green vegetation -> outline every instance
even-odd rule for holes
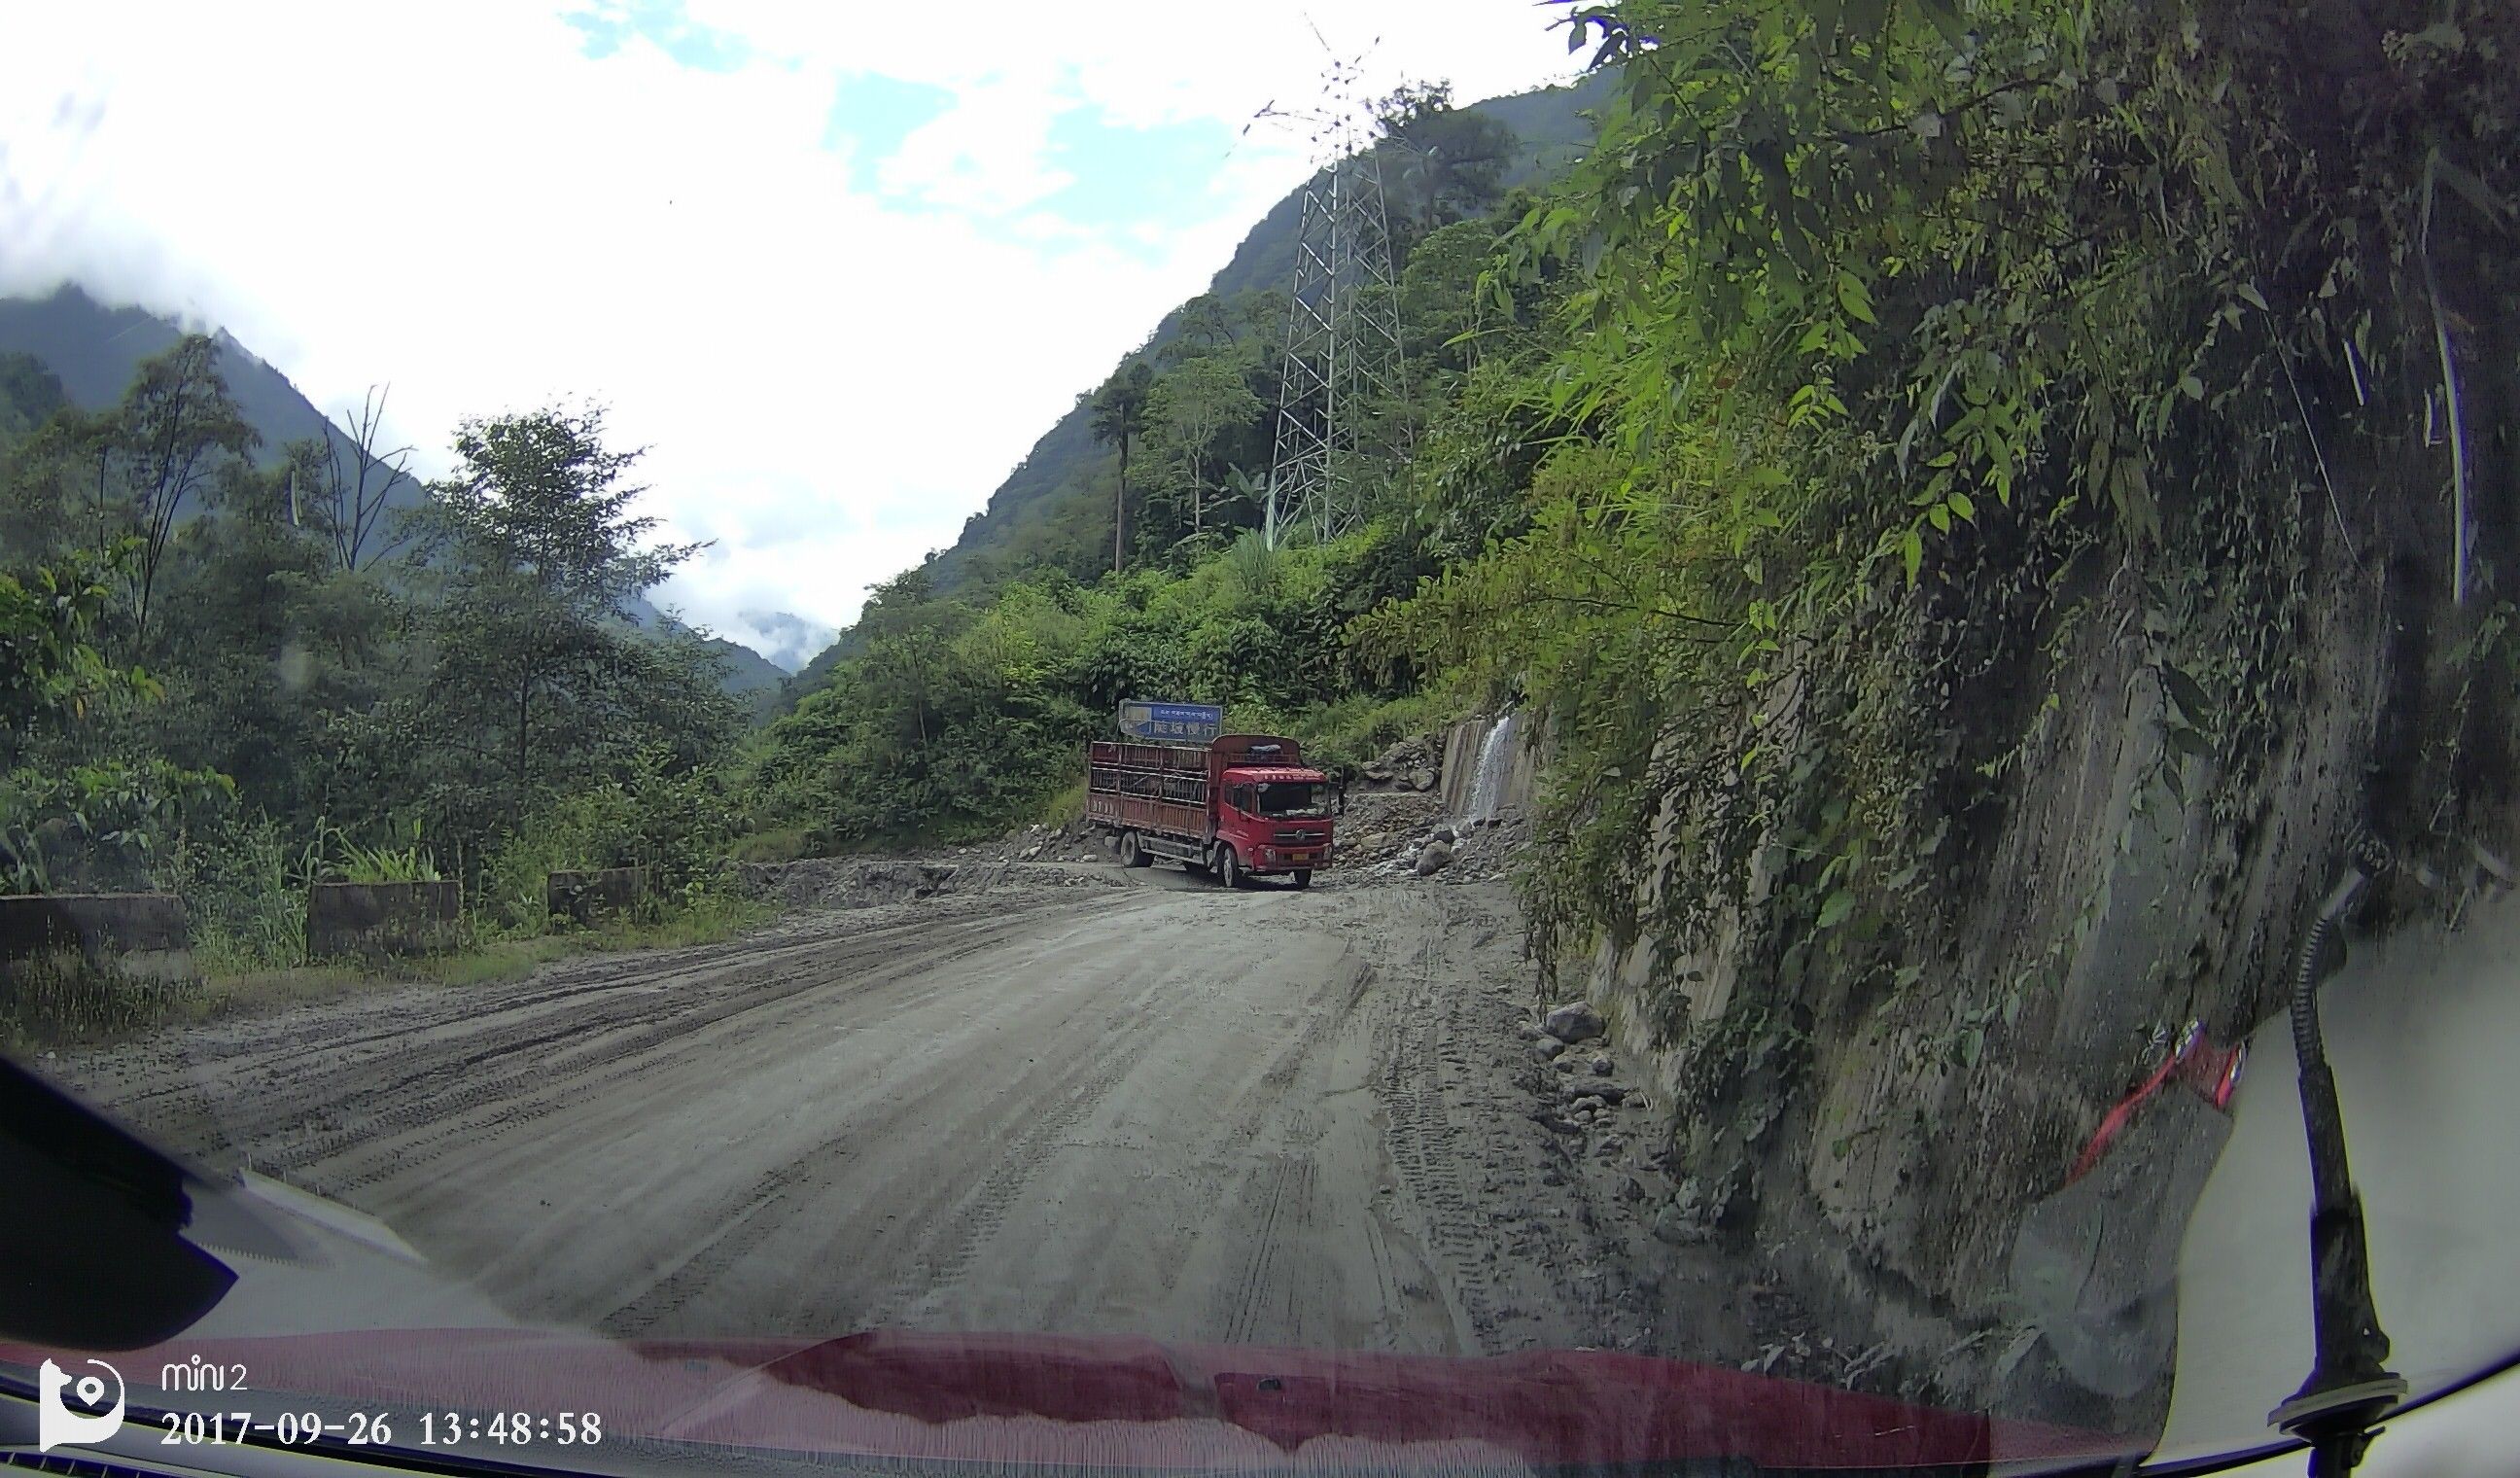
[[[272,964],[277,954],[235,953],[216,935],[195,953],[205,979],[179,982],[137,978],[92,966],[74,952],[55,952],[10,964],[6,992],[0,995],[0,1050],[16,1052],[119,1038],[150,1029],[252,1014],[415,982],[468,988],[507,983],[575,955],[604,951],[684,948],[723,942],[771,919],[771,905],[706,890],[640,917],[610,918],[569,932],[480,936],[452,954],[372,963],[345,963]]]
[[[1247,528],[1220,555],[1176,566],[1148,566],[1086,587],[1056,570],[1007,582],[974,597],[938,597],[919,570],[888,583],[870,604],[856,630],[863,649],[766,733],[755,763],[761,815],[806,828],[814,850],[974,837],[1058,812],[1077,781],[1079,747],[1089,736],[1102,736],[1125,697],[1171,694],[1226,705],[1229,725],[1331,740],[1325,761],[1354,758],[1375,731],[1372,712],[1387,695],[1352,681],[1342,656],[1343,623],[1408,587],[1412,571],[1391,561],[1385,534],[1271,550]]]
[[[716,863],[742,825],[727,779],[742,724],[712,657],[687,631],[634,627],[629,610],[690,549],[655,545],[625,479],[637,457],[606,446],[600,413],[557,409],[466,424],[457,439],[458,472],[365,536],[344,537],[345,521],[378,517],[371,460],[300,441],[263,467],[208,339],[190,336],[141,364],[120,406],[93,415],[69,407],[22,365],[1,380],[15,404],[50,405],[0,452],[0,886],[14,892],[170,887],[188,898],[202,961],[217,975],[245,977],[306,967],[305,896],[314,881],[461,880],[473,935],[487,949],[545,934],[543,873],[556,868],[650,867],[665,892],[657,914],[604,932],[611,942],[668,941],[749,916],[720,894]]]

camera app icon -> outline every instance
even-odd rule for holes
[[[38,1450],[45,1453],[62,1444],[92,1444],[106,1440],[118,1431],[124,1419],[125,1398],[123,1379],[112,1366],[92,1359],[82,1363],[102,1373],[86,1373],[73,1378],[48,1358],[40,1364],[38,1386]]]

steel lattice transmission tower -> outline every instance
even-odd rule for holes
[[[1360,514],[1350,483],[1356,452],[1374,443],[1376,408],[1396,411],[1406,392],[1406,366],[1401,340],[1397,284],[1378,151],[1360,146],[1365,132],[1345,95],[1353,66],[1332,66],[1329,76],[1330,102],[1315,139],[1328,144],[1329,157],[1303,192],[1271,473],[1270,507],[1286,509],[1326,539],[1351,528]]]

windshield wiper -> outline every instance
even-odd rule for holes
[[[2362,1205],[2351,1176],[2334,1076],[2325,1054],[2316,1001],[2321,953],[2330,933],[2366,884],[2390,866],[2387,852],[2374,838],[2360,838],[2347,873],[2324,902],[2301,949],[2289,1008],[2314,1191],[2310,1232],[2315,1331],[2315,1365],[2302,1387],[2270,1414],[2270,1422],[2312,1446],[2311,1478],[2346,1478],[2361,1460],[2382,1416],[2408,1392],[2408,1381],[2386,1366],[2392,1344],[2380,1326],[2371,1291],[2367,1241]]]

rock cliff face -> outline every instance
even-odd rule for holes
[[[1780,836],[1754,850],[1751,877],[1685,947],[1658,936],[1599,945],[1579,969],[1621,1043],[1649,1050],[1674,1115],[1674,1175],[1687,1215],[1746,1247],[1775,1250],[1824,1321],[1929,1361],[1958,1345],[1973,1352],[1934,1371],[1947,1390],[1992,1399],[2019,1374],[2039,1315],[2024,1274],[2023,1222],[2056,1197],[2103,1115],[2190,1032],[2232,1043],[2277,1011],[2297,945],[2355,835],[2373,831],[2405,861],[2358,927],[2382,929],[2452,904],[2509,826],[2499,796],[2513,760],[2499,697],[2482,698],[2468,653],[2495,617],[2451,601],[2448,580],[2423,558],[2313,537],[2264,556],[2290,564],[2270,606],[2203,591],[2175,621],[2162,618],[2159,587],[2126,572],[2092,587],[2042,670],[1996,671],[1982,681],[1983,711],[2014,712],[2005,685],[2050,693],[1991,793],[1936,819],[1954,835],[1916,890],[1928,903],[1847,918],[1861,968],[1817,949],[1810,910],[1778,906]],[[2068,1218],[2082,1276],[2137,1293],[2166,1281],[2177,1237],[2220,1128],[2213,1113],[2156,1116],[2110,1153],[2111,1191],[2081,1190]],[[2262,718],[2244,746],[2196,742],[2189,709],[2238,710],[2254,681]],[[1691,796],[1672,796],[1655,824],[1658,849],[1688,846]],[[2232,650],[2259,652],[2210,684],[2189,676]],[[2112,1414],[2158,1409],[2158,1382]],[[1799,742],[1788,723],[1770,741]]]

